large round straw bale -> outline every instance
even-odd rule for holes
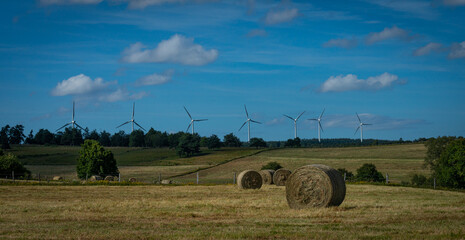
[[[102,177],[98,175],[94,175],[92,176],[87,180],[92,181],[98,181],[102,180]]]
[[[161,184],[166,185],[172,184],[172,181],[170,180],[165,180],[167,179],[163,180],[162,179]]]
[[[133,177],[131,178],[129,178],[129,182],[137,182],[137,179]]]
[[[285,186],[285,184],[289,176],[290,174],[291,176],[291,171],[283,168],[276,170],[275,173],[273,175],[273,183],[277,186]]]
[[[53,179],[55,181],[59,181],[63,180],[63,177],[59,176],[54,176]]]
[[[316,207],[322,207],[339,206],[344,200],[346,192],[346,188],[344,180],[341,174],[337,170],[325,165],[315,164],[301,167],[295,170],[288,178],[286,184],[286,196],[288,204],[290,208],[297,209]]]
[[[273,184],[273,175],[275,171],[270,169],[265,169],[267,170],[263,170],[259,171],[260,176],[261,174],[263,184],[269,184],[267,185]]]
[[[237,183],[240,189],[260,189],[262,185],[262,178],[260,174],[256,171],[250,170],[245,170],[238,175],[237,179]]]
[[[114,177],[112,176],[106,176],[104,180],[107,181],[114,181]]]

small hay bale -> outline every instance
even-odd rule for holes
[[[289,177],[286,183],[286,196],[289,207],[294,209],[298,209],[316,207],[322,207],[339,206],[344,200],[346,192],[346,188],[344,180],[341,174],[336,170],[328,166],[319,164],[314,164],[301,167],[295,170]]]
[[[62,181],[63,179],[63,177],[59,176],[54,176],[53,179],[55,181]]]
[[[285,186],[285,184],[288,178],[291,174],[291,171],[283,168],[279,169],[273,174],[273,183],[277,186]]]
[[[172,181],[170,180],[165,180],[167,179],[163,180],[162,179],[161,184],[166,185],[172,184]]]
[[[114,181],[114,176],[106,176],[104,180],[107,181]]]
[[[137,179],[132,177],[131,179],[130,177],[128,181],[131,182],[137,182]]]
[[[273,184],[273,176],[275,171],[270,169],[267,169],[259,171],[259,175],[260,174],[262,178],[263,184],[267,184],[268,185]]]
[[[237,179],[237,183],[240,189],[260,189],[262,185],[262,178],[260,174],[256,171],[250,170],[245,170],[238,175]]]
[[[101,181],[102,179],[102,177],[98,175],[94,175],[92,176],[87,180],[92,181]]]

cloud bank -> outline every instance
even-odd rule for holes
[[[110,102],[120,101],[132,99],[140,99],[148,94],[144,92],[135,93],[131,93],[124,88],[117,87],[117,81],[111,82],[106,82],[101,78],[97,78],[93,80],[89,77],[83,74],[78,75],[74,76],[60,82],[57,85],[51,92],[51,96],[65,96],[70,95],[80,99],[97,100],[99,101]]]
[[[218,56],[218,50],[214,49],[206,50],[200,45],[194,43],[194,38],[187,38],[181,35],[175,34],[170,39],[161,41],[155,49],[149,49],[141,43],[135,43],[123,51],[121,61],[129,63],[177,63],[187,65],[193,65],[198,66],[207,64],[215,61]]]
[[[452,59],[461,58],[465,58],[465,41],[464,41],[460,43],[453,43],[451,46],[450,52],[448,56],[448,57]]]
[[[432,52],[436,52],[441,51],[442,47],[442,44],[436,43],[430,43],[420,48],[416,49],[413,53],[414,56],[422,56],[430,54]]]
[[[164,84],[171,81],[172,80],[172,76],[174,72],[173,70],[168,70],[163,73],[164,74],[159,74],[155,73],[147,76],[145,76],[137,80],[135,84],[136,86],[140,86],[159,85]]]
[[[380,32],[375,32],[371,33],[365,38],[366,44],[370,45],[379,42],[391,39],[398,39],[407,41],[412,39],[413,37],[408,35],[410,34],[407,31],[397,27],[398,26],[394,26],[391,28],[384,28],[384,30]]]
[[[403,84],[396,75],[391,74],[386,72],[378,76],[372,77],[366,79],[359,79],[356,75],[350,74],[345,75],[332,76],[321,85],[319,91],[322,92],[341,92],[359,90],[369,90],[373,91],[378,90],[385,88],[390,87],[394,84]]]
[[[267,14],[265,18],[265,23],[269,25],[277,24],[291,21],[298,16],[298,9],[296,8],[291,8],[293,9],[275,10],[270,10]]]

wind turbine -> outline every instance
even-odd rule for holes
[[[134,124],[135,124],[145,131],[146,131],[143,127],[136,122],[134,118],[135,110],[135,101],[133,104],[132,119],[116,127],[117,128],[118,128],[128,123],[132,123],[131,134],[134,130]]]
[[[297,137],[297,127],[296,123],[299,118],[305,113],[305,111],[301,113],[297,118],[293,118],[287,115],[283,114],[284,116],[294,121],[295,137],[296,139]]]
[[[191,120],[189,124],[187,130],[186,128],[186,132],[188,131],[191,125],[192,125],[192,134],[194,134],[194,123],[197,122],[202,121],[206,121],[209,119],[193,119],[192,117],[186,108],[185,106],[184,108],[185,110]]]
[[[55,131],[57,131],[71,124],[73,129],[74,127],[75,129],[75,125],[81,129],[85,131],[87,131],[78,124],[77,123],[74,119],[75,115],[75,103],[73,100],[73,106],[72,117],[72,121],[64,125],[58,129]]]
[[[325,109],[324,109],[318,118],[308,119],[309,120],[317,121],[318,125],[318,139],[320,143],[321,141],[321,131],[323,131],[322,125],[321,124],[321,120],[323,115],[325,111]]]
[[[364,123],[361,121],[359,116],[357,112],[356,114],[359,121],[359,125],[354,134],[355,135],[359,129],[361,130],[361,134],[360,141],[363,142],[363,126],[369,125],[373,125],[372,124],[368,124]]]
[[[245,109],[245,111],[247,119],[239,129],[238,131],[240,131],[245,125],[246,124],[248,123],[248,142],[250,142],[250,122],[252,122],[260,124],[262,123],[251,119],[248,114],[248,112],[246,106],[247,105],[244,105]]]

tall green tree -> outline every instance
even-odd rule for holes
[[[101,145],[104,146],[111,146],[110,133],[106,132],[107,131],[102,131],[99,135],[99,136],[98,140]]]
[[[253,147],[258,148],[263,147],[263,148],[267,147],[267,145],[265,141],[261,138],[251,138],[250,141],[250,147]]]
[[[35,143],[34,140],[33,130],[31,128],[31,130],[26,139],[25,138],[25,143],[28,144],[33,144]]]
[[[129,139],[129,146],[132,147],[144,147],[145,145],[145,136],[143,131],[141,130],[135,130],[130,134]]]
[[[22,125],[16,125],[9,130],[9,139],[11,144],[18,144],[22,143],[26,136],[24,134],[24,126]]]
[[[381,173],[377,171],[376,166],[373,164],[364,163],[359,169],[357,169],[355,178],[359,181],[377,182],[381,182],[385,181],[385,179]]]
[[[88,176],[97,175],[104,177],[108,175],[116,176],[119,172],[116,161],[111,151],[105,150],[103,146],[101,146],[99,142],[94,140],[85,140],[85,141],[81,148],[77,162],[77,173],[79,178],[84,179]]]
[[[176,148],[177,154],[181,157],[189,157],[195,154],[196,153],[200,152],[200,138],[197,133],[193,135],[191,134],[187,133],[185,134],[179,138],[179,142],[177,147]]]
[[[425,159],[425,165],[429,167],[430,167],[430,169],[434,171],[434,170],[437,166],[441,155],[444,151],[449,143],[455,140],[457,138],[455,137],[450,137],[442,136],[444,137],[432,138],[428,139],[425,143],[426,148],[427,146],[427,151]]]
[[[111,137],[111,146],[129,146],[129,136],[122,130],[118,132],[113,134]]]
[[[28,178],[30,177],[31,173],[28,169],[25,168],[15,155],[9,153],[5,154],[1,153],[0,156],[0,175],[11,175],[14,170],[14,172],[15,178],[19,177]]]
[[[46,129],[40,129],[36,134],[34,137],[34,142],[38,144],[44,145],[45,144],[52,144],[54,141],[54,134],[53,134]]]
[[[61,142],[59,142],[63,145],[70,145],[74,146],[79,145],[83,143],[83,137],[80,129],[74,128],[68,127],[70,128],[66,128],[61,138]]]
[[[223,141],[225,146],[228,147],[240,147],[242,144],[238,137],[237,137],[232,133],[225,135]]]
[[[3,127],[2,128],[0,132],[0,136],[1,148],[4,149],[10,149],[9,138],[9,131],[10,127],[11,126],[7,125]]]
[[[465,188],[465,139],[457,139],[450,142],[447,145],[444,150],[440,155],[439,159],[433,170],[434,172],[433,174],[437,179],[438,184],[442,186],[454,188]]]
[[[209,150],[210,149],[216,149],[221,148],[222,144],[220,140],[217,135],[213,135],[215,134],[211,135],[208,139],[207,137],[207,144],[206,144]]]

